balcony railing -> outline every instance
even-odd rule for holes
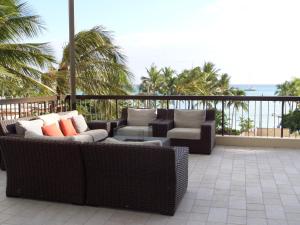
[[[288,137],[299,138],[300,136],[297,131],[290,129],[282,118],[286,118],[289,113],[299,109],[300,97],[255,96],[143,96],[139,95],[135,96],[115,96],[80,95],[76,97],[76,105],[78,110],[89,120],[112,120],[120,117],[122,108],[126,107],[143,108],[194,109],[216,109],[217,133],[221,135],[255,136],[276,137]],[[53,97],[22,99],[12,99],[0,100],[0,113],[1,119],[11,119],[15,118],[33,116],[50,112],[70,110],[70,96],[63,97],[51,96]]]
[[[43,97],[21,98],[0,99],[0,119],[3,120],[15,119],[25,117],[32,117],[47,113],[64,111],[69,107],[68,105],[69,103],[65,101],[67,97],[53,96],[49,96],[47,97]]]

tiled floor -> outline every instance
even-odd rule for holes
[[[210,156],[202,155],[190,155],[189,166],[189,185],[188,190],[175,215],[171,217],[148,213],[102,208],[85,207],[65,204],[61,204],[29,200],[8,198],[5,197],[5,183],[6,177],[5,172],[0,172],[0,224],[31,225],[117,225],[125,224],[170,225],[232,225],[237,224],[260,225],[300,225],[300,150],[248,149],[218,146]]]

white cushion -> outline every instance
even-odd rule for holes
[[[96,130],[91,130],[80,133],[80,135],[88,135],[92,137],[94,142],[100,141],[106,139],[104,138],[108,137],[108,132],[106,130],[102,129],[94,129]]]
[[[167,134],[167,137],[173,139],[185,139],[200,140],[201,136],[201,129],[199,128],[176,128],[169,130]]]
[[[59,124],[60,116],[56,113],[52,113],[50,114],[49,114],[38,116],[38,118],[44,121],[44,125],[49,125],[54,124],[54,123],[58,125],[59,128]]]
[[[43,124],[44,124],[43,120],[39,119],[35,120],[29,121],[18,121],[16,124],[16,133],[19,135],[25,135],[25,132],[28,131],[29,131],[38,135],[43,135],[42,128]]]
[[[60,117],[60,119],[69,119],[75,116],[78,116],[78,111],[76,110],[72,111],[62,112],[60,112],[58,114]]]
[[[93,142],[93,137],[90,135],[85,135],[69,136],[59,137],[51,136],[47,136],[39,135],[35,133],[30,131],[26,131],[24,137],[28,139],[35,139],[46,140],[63,141],[76,141],[84,143],[87,142]]]
[[[83,143],[86,142],[90,142],[90,143],[94,142],[94,140],[92,136],[91,135],[83,134],[78,134],[80,135],[72,136],[72,138],[74,141],[83,142]]]
[[[73,141],[73,139],[70,135],[70,137],[64,137],[48,136],[40,135],[35,133],[31,131],[26,131],[24,137],[30,139],[38,139],[47,140],[64,141]]]
[[[127,126],[117,129],[116,135],[123,136],[152,136],[152,128],[148,126]]]
[[[203,123],[206,119],[206,111],[204,110],[175,110],[174,113],[174,119],[175,127],[178,128],[200,128]]]
[[[148,126],[149,123],[156,119],[156,110],[154,109],[136,109],[128,108],[128,115],[127,122],[128,126]]]
[[[73,124],[77,132],[80,133],[84,132],[88,130],[88,126],[86,122],[84,117],[81,115],[77,115],[79,116],[73,116],[72,119]]]
[[[140,142],[124,141],[120,141],[116,139],[112,138],[108,138],[106,139],[101,143],[117,144],[134,145],[152,146],[160,146],[160,147],[162,146],[162,142],[160,140],[156,140]]]

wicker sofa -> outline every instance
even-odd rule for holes
[[[17,134],[16,127],[16,123],[21,120],[27,120],[27,121],[36,119],[36,117],[28,117],[26,118],[15,119],[9,120],[0,120],[0,136],[6,136],[17,137],[21,137],[21,136]],[[109,134],[110,130],[110,123],[105,121],[89,121],[91,122],[87,122],[88,128],[91,130],[105,129]],[[0,168],[3,170],[5,170],[5,166],[3,158],[0,153]]]
[[[1,136],[0,141],[0,147],[5,160],[7,172],[7,196],[37,199],[95,206],[102,206],[132,209],[155,212],[168,215],[173,215],[187,188],[188,176],[188,150],[184,148],[173,148],[149,146],[139,146],[97,143],[83,143],[68,141],[57,141],[28,139],[17,137],[9,137]]]

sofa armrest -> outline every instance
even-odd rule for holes
[[[127,125],[127,120],[123,119],[117,119],[119,120],[114,120],[110,121],[111,125],[111,135],[109,136],[113,136],[116,130],[117,129],[123,127]]]
[[[103,129],[107,131],[109,133],[110,133],[111,127],[111,126],[110,122],[106,121],[94,120],[96,121],[93,121],[87,122],[87,124],[89,128],[89,129],[93,130],[98,129]]]
[[[215,135],[216,137],[215,131],[216,125],[215,120],[210,120],[212,121],[205,121],[201,126],[201,139],[205,141],[209,145],[210,145],[211,150],[214,147],[215,143]]]
[[[148,125],[152,127],[153,137],[166,137],[169,130],[174,128],[174,121],[172,120],[165,120],[157,119],[152,122]]]
[[[188,162],[189,152],[189,148],[185,147],[174,147],[175,155],[175,164],[176,184],[175,201],[175,205],[177,206],[184,195],[187,189],[188,183]]]
[[[87,192],[86,201],[88,205],[101,206],[109,206],[158,212],[167,215],[173,215],[180,200],[186,190],[187,178],[181,176],[187,176],[187,166],[185,158],[180,154],[183,150],[176,150],[172,148],[153,146],[140,146],[96,143],[98,144],[86,144],[83,153],[87,176]],[[176,151],[179,159],[178,164],[176,161]],[[183,181],[183,183],[178,183],[178,179]]]

